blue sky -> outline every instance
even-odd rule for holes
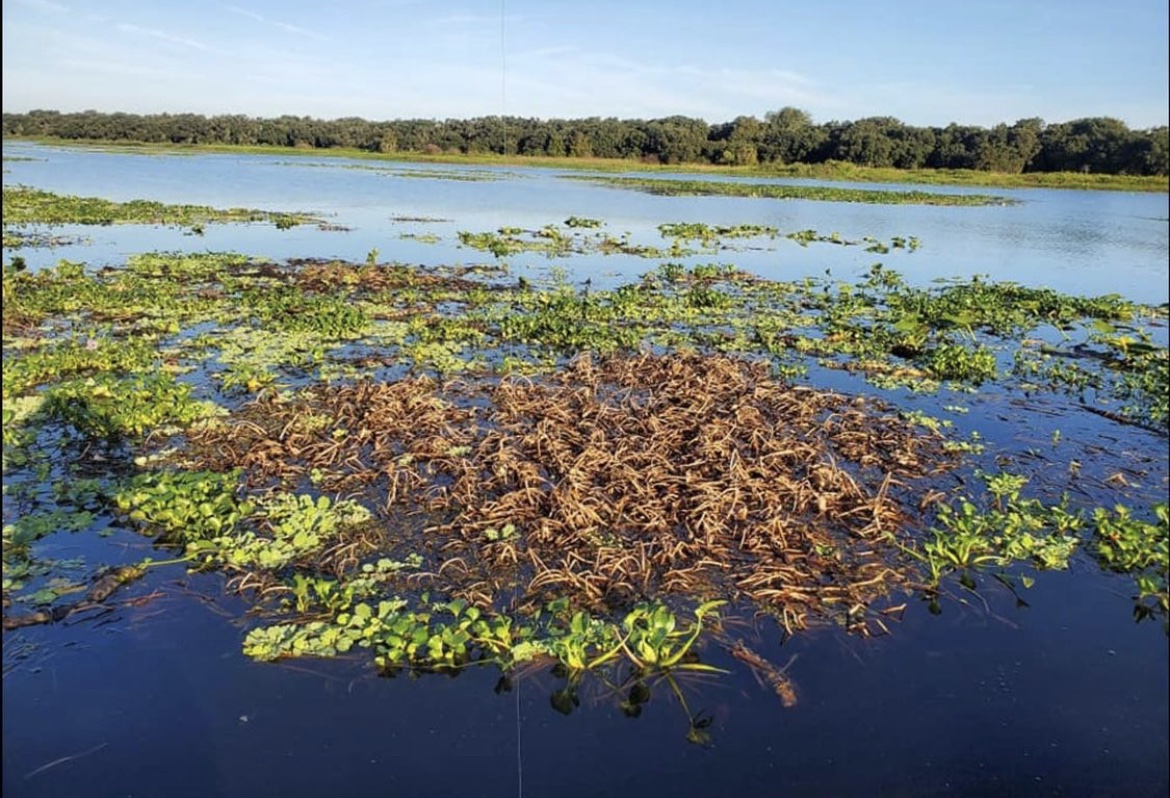
[[[932,0],[702,0],[401,0],[144,2],[140,0],[3,0],[3,110],[236,113],[254,116],[304,115],[322,118],[462,118],[499,114],[545,118],[600,116],[649,119],[679,114],[719,122],[795,105],[819,122],[888,115],[916,125],[974,124],[987,126],[1036,115],[1052,123],[1087,116],[1116,116],[1136,129],[1166,124],[1168,117],[1168,3],[1164,0]]]

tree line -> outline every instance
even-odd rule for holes
[[[683,116],[644,120],[593,117],[569,120],[491,116],[468,119],[371,121],[354,117],[326,120],[303,117],[254,118],[242,115],[140,114],[88,112],[68,113],[46,110],[3,114],[3,135],[152,143],[244,145],[322,149],[347,148],[388,153],[446,153],[615,158],[665,164],[707,163],[721,165],[812,164],[836,161],[871,167],[964,169],[1010,173],[1059,171],[1160,176],[1170,175],[1170,139],[1166,126],[1134,131],[1120,120],[1102,116],[1049,124],[1036,117],[989,128],[952,124],[945,127],[908,126],[892,116],[815,124],[807,112],[789,106],[759,118],[745,115],[718,125]]]

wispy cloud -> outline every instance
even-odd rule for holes
[[[276,27],[287,32],[321,41],[332,41],[329,37],[323,35],[305,28],[288,23],[282,22],[273,22],[272,24]]]
[[[232,12],[252,19],[256,21],[263,22],[265,21],[263,16],[252,11],[232,5],[229,5],[224,8]]]
[[[170,34],[164,31],[140,26],[128,23],[120,23],[116,25],[117,29],[127,33],[155,38],[164,41],[189,47],[203,51],[211,49],[206,45],[194,40]]]
[[[273,20],[253,11],[233,5],[224,6],[229,11],[251,19],[262,24],[269,25],[285,32],[323,42],[334,41],[329,37],[309,29],[283,21]]]

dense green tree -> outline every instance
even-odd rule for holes
[[[1170,175],[1170,128],[1163,126],[1145,131],[1132,142],[1127,158],[1127,163],[1130,173],[1144,175]]]
[[[1039,171],[1073,171],[1107,173],[1119,173],[1131,171],[1130,165],[1125,162],[1124,157],[1127,151],[1132,153],[1135,135],[1121,120],[1105,117],[1079,119],[1049,126],[1043,134]]]
[[[674,164],[699,161],[708,137],[709,127],[705,121],[681,116],[674,116],[663,119],[654,120],[647,125],[646,154],[657,156],[661,163]]]
[[[829,134],[826,128],[815,126],[807,112],[791,107],[785,107],[778,111],[766,113],[760,152],[760,160],[766,162],[789,163],[801,163],[814,162],[814,155],[825,145]]]
[[[1036,118],[986,128],[952,124],[942,128],[908,126],[893,117],[873,117],[850,122],[831,121],[817,126],[804,110],[787,107],[766,114],[763,121],[749,115],[713,125],[683,115],[650,120],[599,118],[552,120],[494,116],[471,119],[370,121],[354,117],[323,120],[288,115],[269,119],[237,115],[203,116],[192,114],[63,113],[47,110],[3,114],[3,135],[54,137],[68,139],[187,144],[220,144],[318,148],[342,147],[385,152],[456,152],[637,159],[671,164],[705,162],[734,165],[762,163],[818,163],[832,159],[878,167],[974,169],[1014,173],[1025,171],[1075,171],[1165,176],[1170,170],[1170,147],[1165,126],[1133,131],[1116,118],[1096,117],[1049,125]]]
[[[835,158],[863,166],[880,167],[894,167],[894,136],[903,123],[891,117],[872,117],[862,119],[848,124],[842,129],[836,143]]]
[[[759,162],[760,154],[764,139],[764,127],[757,118],[749,116],[741,116],[729,123],[713,127],[709,135],[709,140],[712,145],[709,149],[710,159],[718,163],[733,165],[753,165]]]

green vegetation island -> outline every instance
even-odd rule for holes
[[[988,127],[952,124],[942,127],[916,127],[887,116],[815,124],[806,112],[789,106],[759,119],[746,115],[718,125],[680,115],[646,121],[596,117],[570,120],[493,116],[468,119],[370,121],[358,118],[327,120],[290,116],[268,119],[239,115],[71,113],[44,110],[2,114],[4,139],[133,146],[153,150],[186,149],[305,153],[416,161],[530,165],[608,171],[639,169],[870,182],[1155,191],[1167,191],[1170,172],[1170,137],[1167,126],[1132,131],[1123,121],[1102,116],[1052,124],[1036,118]]]

